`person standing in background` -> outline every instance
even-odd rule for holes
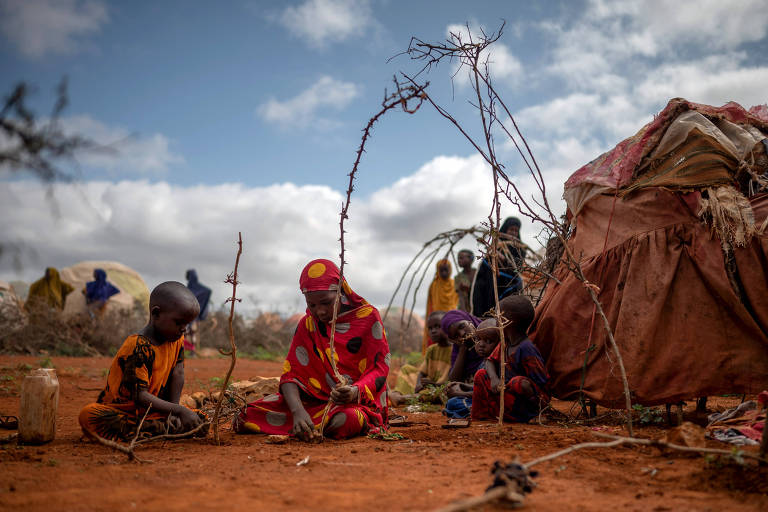
[[[452,271],[451,264],[448,259],[443,259],[437,262],[435,275],[428,292],[427,305],[425,317],[425,324],[422,343],[422,355],[425,355],[427,347],[433,343],[430,337],[426,320],[427,320],[433,311],[447,311],[456,309],[458,302],[458,297],[454,285],[454,281],[451,277]]]
[[[454,278],[456,292],[458,296],[458,309],[471,313],[472,306],[470,298],[471,296],[471,291],[476,271],[472,266],[474,259],[473,251],[466,249],[458,251],[457,262],[461,270]]]
[[[211,289],[205,286],[198,281],[196,270],[190,269],[186,271],[187,287],[195,295],[200,307],[200,311],[197,317],[189,324],[185,338],[185,349],[194,353],[199,346],[199,322],[207,317],[207,308],[210,301],[211,293]]]

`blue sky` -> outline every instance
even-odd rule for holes
[[[301,307],[295,284],[301,267],[308,258],[335,256],[338,208],[363,125],[377,109],[394,73],[419,69],[405,56],[387,60],[406,48],[411,36],[438,42],[465,23],[493,31],[506,19],[505,33],[491,52],[491,68],[498,85],[542,165],[558,209],[563,181],[571,172],[636,131],[674,96],[717,105],[733,99],[746,107],[768,101],[768,12],[763,1],[669,1],[497,2],[345,0],[194,2],[104,2],[97,0],[0,0],[0,90],[7,91],[20,79],[38,86],[33,103],[42,116],[51,108],[55,86],[64,74],[69,78],[70,104],[61,120],[68,129],[115,148],[115,153],[79,155],[80,184],[56,187],[61,217],[38,207],[46,190],[34,182],[11,181],[0,168],[0,216],[12,220],[1,241],[21,247],[25,266],[18,272],[7,257],[0,259],[0,279],[35,279],[46,265],[64,267],[85,259],[117,259],[141,271],[150,286],[167,279],[181,279],[186,267],[197,267],[202,281],[212,283],[219,298],[226,296],[221,282],[232,263],[232,243],[239,229],[246,239],[244,288],[258,307],[289,310]],[[350,283],[374,302],[386,302],[395,280],[422,242],[441,231],[482,222],[490,207],[490,175],[468,145],[435,111],[425,107],[415,115],[392,112],[377,126],[362,165],[350,221]],[[477,122],[468,101],[470,90],[449,63],[429,73],[430,93],[472,128]],[[505,144],[499,146],[513,174],[521,169],[518,160]],[[524,236],[533,244],[536,226],[524,226]],[[520,188],[530,192],[530,182],[520,173]]]
[[[101,10],[88,8],[89,2],[72,2],[72,11],[91,21],[91,30],[72,33],[66,45],[52,40],[50,47],[20,46],[23,42],[5,38],[1,47],[2,69],[16,71],[2,74],[3,91],[21,78],[37,84],[40,112],[52,103],[51,93],[61,76],[69,76],[71,104],[66,116],[82,116],[145,138],[159,134],[167,140],[164,165],[106,171],[95,166],[85,169],[86,178],[132,179],[137,176],[184,185],[236,181],[257,187],[284,180],[341,187],[344,171],[350,167],[361,127],[377,108],[395,72],[417,70],[405,55],[387,62],[406,47],[412,34],[427,40],[442,40],[450,23],[469,21],[494,29],[507,19],[509,44],[520,47],[517,59],[536,61],[546,40],[534,26],[548,10],[536,4],[517,2],[482,3],[472,6],[466,2],[417,2],[407,7],[400,2],[317,2],[318,7],[355,6],[349,28],[338,26],[314,33],[312,27],[292,28],[286,24],[295,23],[280,2],[255,1],[214,4],[207,2],[147,2],[105,4]],[[407,174],[437,154],[466,151],[456,133],[426,109],[419,116],[392,115],[378,128],[360,185],[361,192],[369,192]],[[319,83],[317,105],[287,111],[287,118],[265,118],[259,110],[271,101],[287,103]],[[531,93],[543,100],[547,91],[521,83],[509,90],[512,106],[529,102]],[[438,93],[450,93],[449,66],[436,73],[432,88]],[[568,17],[574,9],[554,5],[551,14]],[[455,106],[465,111],[464,100],[456,99]]]

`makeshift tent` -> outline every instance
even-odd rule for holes
[[[575,172],[565,184],[565,196],[572,232],[567,245],[580,261],[587,280],[599,288],[599,297],[624,360],[633,401],[647,406],[720,393],[756,393],[768,387],[768,195],[765,190],[768,167],[768,108],[763,106],[747,111],[733,102],[717,108],[676,99],[635,135]],[[623,389],[619,369],[610,349],[604,328],[584,285],[561,262],[554,272],[560,283],[551,280],[536,311],[531,337],[545,356],[555,396],[573,398],[580,393],[609,408],[623,406]]]
[[[14,281],[10,281],[9,283],[18,299],[23,302],[26,300],[28,293],[30,285],[24,281],[16,280]]]
[[[115,285],[121,292],[109,298],[106,305],[107,309],[117,308],[122,309],[132,309],[136,301],[144,311],[148,311],[149,299],[149,291],[142,277],[134,270],[120,262],[100,261],[84,261],[61,270],[61,279],[75,286],[75,292],[68,294],[64,310],[64,314],[73,314],[87,311],[84,295],[82,291],[85,287],[86,283],[94,280],[93,273],[95,268],[100,268],[106,271],[108,281]]]
[[[23,301],[19,298],[15,292],[14,286],[7,282],[0,280],[0,323],[2,326],[0,329],[8,329],[13,330],[15,327],[23,325],[24,320],[23,311]]]
[[[17,295],[16,295],[14,287],[10,283],[0,280],[0,308],[9,307],[9,308],[18,309],[21,302]]]

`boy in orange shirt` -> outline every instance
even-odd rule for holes
[[[130,440],[135,435],[137,426],[147,409],[151,407],[141,431],[154,435],[166,432],[177,434],[191,430],[200,425],[202,419],[198,413],[178,404],[184,382],[184,354],[183,343],[186,326],[199,315],[199,305],[194,295],[181,283],[169,281],[158,285],[150,295],[150,317],[147,325],[136,334],[128,336],[115,356],[110,367],[106,386],[95,403],[87,404],[80,413],[79,421],[84,433],[112,440]]]

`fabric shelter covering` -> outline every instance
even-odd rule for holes
[[[743,244],[733,244],[702,219],[702,206],[717,187],[726,187],[741,198],[736,177],[744,165],[752,165],[751,172],[759,176],[768,171],[757,157],[768,132],[768,116],[764,107],[747,111],[732,102],[719,109],[675,99],[642,130],[572,175],[564,186],[569,218],[574,229],[568,243],[574,254],[579,255],[586,279],[600,288],[599,296],[625,363],[633,403],[652,405],[722,393],[756,393],[768,387],[768,193],[757,191],[746,198],[754,229],[741,238]],[[618,368],[601,321],[584,285],[561,265],[554,272],[560,283],[550,282],[536,312],[530,335],[545,357],[555,397],[575,398],[583,387],[584,395],[607,407],[623,407],[623,388]],[[682,121],[696,121],[685,133],[677,133]],[[678,141],[655,151],[674,134]]]

